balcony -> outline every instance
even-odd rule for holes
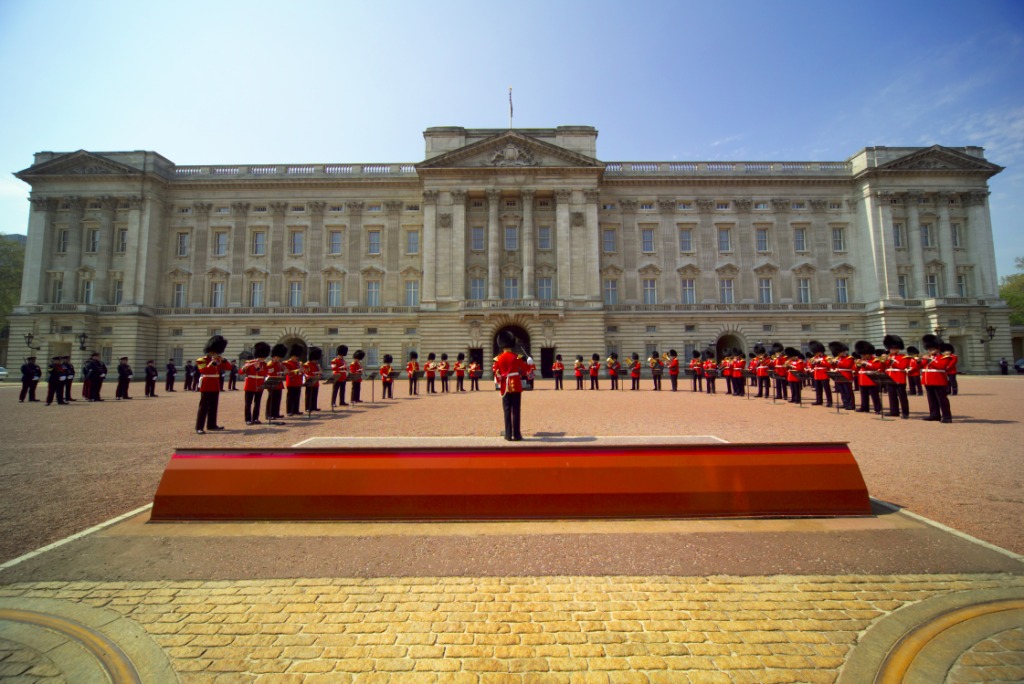
[[[832,177],[852,174],[852,166],[847,162],[608,162],[605,168],[605,175],[610,177],[667,176],[713,176],[720,175],[769,176],[789,177],[794,176],[823,176]]]
[[[415,167],[413,163],[378,164],[292,164],[225,166],[176,166],[174,170],[175,178],[184,181],[262,180],[269,178],[285,180],[298,179],[379,178],[417,178]]]

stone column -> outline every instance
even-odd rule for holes
[[[756,280],[759,276],[752,270],[757,260],[756,248],[756,236],[753,231],[750,213],[752,205],[752,199],[733,199],[733,206],[737,213],[736,227],[733,237],[733,250],[736,255],[736,264],[740,269],[735,297],[738,304],[746,298],[757,303],[758,291]],[[782,297],[782,283],[776,283],[775,297]]]
[[[195,202],[193,204],[196,221],[192,243],[192,257],[191,261],[193,265],[192,284],[189,294],[194,305],[202,307],[210,306],[210,294],[207,287],[208,279],[207,275],[209,250],[208,244],[209,226],[209,215],[213,205],[209,203]]]
[[[713,213],[716,202],[712,199],[697,199],[696,203],[699,210],[699,221],[697,241],[697,254],[700,271],[700,285],[699,290],[701,299],[715,302],[719,301],[717,265],[718,253],[717,236],[713,220]]]
[[[30,201],[32,206],[27,234],[21,296],[21,304],[36,304],[48,301],[48,270],[50,266],[56,238],[56,230],[53,225],[53,220],[56,201],[50,198],[40,198],[32,197]]]
[[[115,199],[109,196],[104,196],[97,199],[100,205],[99,218],[99,239],[94,287],[94,303],[98,305],[112,303],[112,294],[110,290],[110,272],[114,246],[113,225],[113,218],[117,203]]]
[[[675,255],[679,254],[674,218],[676,206],[675,200],[667,199],[659,199],[658,203],[660,219],[659,225],[660,239],[660,247],[657,251],[659,256],[658,261],[662,272],[658,288],[659,303],[671,303],[679,301],[679,277],[675,267]]]
[[[362,250],[362,221],[363,201],[350,201],[345,203],[346,211],[349,215],[348,228],[347,226],[348,249],[346,257],[347,271],[345,279],[344,294],[347,306],[360,306],[362,302],[360,287]]]
[[[996,281],[995,255],[988,209],[986,203],[989,192],[985,190],[976,190],[963,194],[963,200],[967,206],[967,225],[963,231],[968,244],[968,253],[973,264],[974,275],[977,297],[990,298],[997,296],[998,288]]]
[[[244,290],[244,275],[246,259],[248,252],[247,218],[250,204],[246,202],[236,202],[231,205],[233,220],[233,231],[231,241],[231,273],[229,277],[228,291],[226,295],[226,300],[229,306],[239,306],[248,305],[247,294]]]
[[[873,246],[872,255],[875,274],[879,290],[876,299],[893,299],[899,297],[898,276],[893,235],[893,218],[891,205],[892,193],[885,191],[877,191],[864,199],[868,221],[875,225],[871,225]],[[861,289],[869,290],[869,285],[861,273]],[[911,293],[907,292],[908,299]]]
[[[501,241],[501,228],[499,220],[499,206],[501,194],[499,190],[490,189],[486,192],[488,203],[488,299],[492,300],[501,299],[500,259]]]
[[[524,299],[535,299],[535,282],[534,225],[533,214],[535,190],[531,189],[522,189],[521,196],[523,207],[523,219],[522,223],[523,243],[523,259]]]
[[[773,212],[776,243],[778,247],[778,254],[794,255],[792,234],[793,230],[789,220],[789,214],[792,202],[787,198],[776,198],[771,200]],[[815,223],[812,222],[805,238],[812,259],[816,258],[821,259],[824,255],[824,263],[819,263],[812,284],[812,297],[819,296],[823,292],[829,291],[821,281],[824,275],[828,274],[828,266],[831,261],[828,246],[821,244],[821,234],[815,230]],[[794,279],[790,270],[789,277],[779,279],[777,292],[773,293],[778,299],[787,298],[795,299],[794,286]]]
[[[404,251],[402,240],[401,212],[404,206],[403,201],[391,200],[384,203],[387,216],[384,251],[385,272],[383,285],[382,300],[382,305],[404,305],[404,294],[400,280],[400,258]]]
[[[142,229],[142,212],[145,200],[141,197],[137,196],[128,199],[129,208],[127,226],[127,250],[124,256],[124,276],[123,304],[144,304],[143,297],[146,291],[145,284],[145,279],[147,271],[147,251]],[[162,242],[158,225],[153,225],[145,233],[147,237],[157,243]],[[162,211],[154,208],[153,213],[157,216],[162,216]]]
[[[638,254],[642,246],[636,230],[636,211],[638,204],[637,200],[631,199],[622,199],[620,203],[622,217],[621,240],[618,247],[623,257],[623,272],[622,303],[635,302],[640,301],[638,290]]]
[[[937,204],[939,216],[938,225],[938,238],[939,256],[944,265],[943,270],[943,281],[940,295],[946,297],[954,297],[959,296],[956,290],[956,273],[955,256],[952,241],[951,225],[949,207],[949,199],[953,196],[948,193],[938,193],[935,200]]]
[[[438,191],[434,190],[424,190],[423,195],[423,215],[424,219],[423,234],[423,243],[421,247],[423,280],[421,296],[421,303],[432,303],[436,301],[436,230]]]
[[[912,266],[912,271],[910,280],[911,288],[911,298],[920,299],[926,296],[924,260],[918,207],[919,193],[905,193],[904,198],[907,209],[907,221],[908,249]]]
[[[466,279],[465,275],[466,253],[466,232],[465,228],[466,214],[466,200],[467,194],[465,190],[450,190],[452,205],[452,235],[451,248],[453,252],[451,280],[452,298],[456,301],[466,300]]]
[[[67,197],[62,200],[69,205],[67,235],[67,248],[64,259],[63,302],[73,303],[78,301],[78,269],[81,264],[81,258],[83,243],[82,227],[81,223],[83,214],[84,202],[80,197]]]
[[[570,212],[571,190],[558,188],[555,192],[556,208],[556,225],[555,230],[556,234],[557,268],[557,298],[564,300],[569,299],[571,295],[571,257]]]
[[[586,298],[592,301],[602,301],[601,282],[601,230],[599,218],[599,205],[600,191],[596,188],[584,190],[587,249],[586,274],[587,283]]]

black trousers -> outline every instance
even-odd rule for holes
[[[301,413],[300,409],[301,387],[286,387],[286,415],[295,415]]]
[[[418,378],[412,376],[409,380],[409,396],[418,395]],[[474,378],[471,384],[471,389],[475,390],[479,390],[478,380]]]
[[[639,390],[640,386],[640,378],[631,376],[631,391],[635,391]]]
[[[305,411],[310,412],[319,410],[318,405],[319,384],[314,385],[308,385],[305,389]]]
[[[583,377],[581,376],[576,376],[576,390],[582,390],[583,388]]]
[[[554,373],[555,386],[555,390],[563,390],[563,371]]]
[[[461,392],[465,392],[464,385],[464,376],[456,375],[456,391]]]
[[[882,413],[882,406],[879,387],[875,385],[871,386],[861,385],[860,390],[861,403],[859,411],[864,412],[869,411],[869,397],[872,406],[875,413]]]
[[[205,425],[205,429],[211,429],[217,426],[217,413],[219,401],[219,392],[201,392],[201,394],[196,422],[196,430],[203,430]]]
[[[263,390],[245,391],[244,395],[244,399],[245,409],[244,407],[245,422],[248,424],[259,419]]]
[[[618,376],[616,375],[610,375],[611,390],[617,390],[618,388]]]
[[[353,381],[352,384],[351,396],[351,400],[353,403],[357,403],[361,401],[360,397],[361,395],[361,389],[362,381]]]
[[[906,384],[894,383],[887,386],[889,409],[890,415],[896,415],[909,416],[909,404]]]
[[[449,378],[446,374],[440,377],[441,381],[441,390],[444,394],[449,392]]]
[[[703,376],[694,374],[691,378],[691,387],[692,391],[697,392],[703,390],[703,381],[702,383]]]
[[[706,381],[705,385],[707,394],[716,394],[716,378],[712,377],[706,377]]]
[[[276,389],[274,390],[268,390],[268,395],[266,407],[266,417],[268,420],[281,418],[280,409],[281,405],[282,393],[282,389]]]
[[[826,401],[828,406],[832,406],[833,398],[830,384],[828,380],[815,380],[813,381],[815,393],[815,404],[822,404],[823,394],[825,395]]]
[[[346,405],[346,390],[347,380],[341,380],[335,382],[333,385],[331,402],[332,406],[339,405]]]
[[[156,396],[155,394],[156,380],[155,378],[145,379],[144,392],[145,396],[150,397]]]
[[[60,381],[54,381],[52,382],[48,382],[48,389],[46,402],[48,405],[52,403],[55,397],[58,404],[62,404],[66,403],[63,397],[63,383]]]
[[[73,382],[72,378],[63,382],[63,389],[65,402],[72,401],[71,396],[71,387]]]
[[[675,392],[678,388],[678,375],[670,375],[671,391]]]
[[[165,381],[165,390],[171,392],[175,391],[174,388],[175,380],[175,376],[171,375],[167,375]]]
[[[776,373],[775,380],[775,399],[788,399],[788,384],[784,377],[778,376]]]
[[[661,391],[662,379],[661,375],[653,375],[653,389],[657,391]]]
[[[924,386],[927,397],[929,408],[929,418],[934,419],[951,420],[951,412],[949,398],[949,386],[941,385],[934,386],[933,385]]]
[[[790,400],[792,403],[801,404],[801,396],[802,378],[795,381],[789,381],[788,383],[790,387]]]
[[[22,388],[18,399],[23,402],[27,396],[30,401],[37,401],[36,394],[36,389],[38,384],[38,380],[22,380]]]
[[[506,440],[515,439],[517,440],[522,439],[521,430],[521,403],[522,393],[518,392],[506,392],[502,398],[502,402],[504,418],[504,436]]]
[[[393,381],[382,382],[382,399],[393,398]],[[462,382],[462,378],[458,378],[458,383],[461,387]],[[463,391],[460,387],[459,391]]]
[[[745,378],[741,376],[735,376],[732,378],[733,382],[733,394],[737,396],[745,396]]]
[[[128,390],[130,382],[130,379],[124,378],[119,378],[116,388],[115,395],[116,398],[128,398]]]
[[[958,389],[957,374],[948,374],[949,393],[954,396],[958,394]]]
[[[771,395],[770,380],[770,376],[758,376],[757,380],[758,384],[758,392],[757,397],[762,397],[767,398]]]
[[[909,389],[907,394],[921,396],[924,394],[920,375],[916,376],[908,376]]]
[[[95,401],[100,401],[101,399],[100,393],[104,380],[103,378],[94,378],[89,381],[90,391],[90,400]]]
[[[599,380],[598,376],[593,376],[593,374],[590,378],[590,385],[589,390],[599,390]]]

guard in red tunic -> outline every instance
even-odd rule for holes
[[[770,395],[770,373],[769,360],[767,356],[767,351],[763,345],[755,345],[754,348],[755,357],[753,365],[756,376],[758,391],[756,398],[768,398]]]
[[[926,352],[921,358],[922,370],[922,381],[928,400],[929,416],[923,419],[927,421],[940,421],[944,423],[952,423],[950,404],[948,398],[948,370],[954,350],[951,344],[941,342],[937,336],[928,334],[921,339]]]
[[[908,379],[908,395],[924,396],[924,393],[921,380],[921,371],[920,352],[918,348],[914,346],[908,346],[906,350],[908,362],[908,369],[907,373]]]
[[[590,379],[590,390],[599,390],[599,371],[601,366],[599,354],[594,353],[588,368]]]
[[[456,392],[465,392],[464,381],[465,376],[468,365],[465,360],[465,354],[461,352],[457,356],[454,366],[454,370],[456,379]]]
[[[803,379],[803,375],[806,369],[806,366],[803,354],[798,349],[791,347],[784,348],[784,355],[788,358],[785,366],[787,373],[786,380],[789,385],[790,397],[788,403],[801,404],[801,391]]]
[[[955,352],[953,345],[949,343],[944,343],[950,347],[947,357],[950,361],[947,371],[947,376],[950,395],[956,396],[958,393],[958,357]]]
[[[691,388],[693,392],[703,392],[703,379],[704,377],[700,351],[694,350],[692,353],[692,357],[689,363],[689,367],[691,372]]]
[[[310,413],[320,411],[318,404],[318,394],[322,370],[320,363],[322,356],[322,350],[318,347],[311,347],[308,351],[308,359],[302,366],[305,389],[305,412]]]
[[[788,384],[786,381],[787,372],[785,366],[788,359],[784,354],[784,347],[781,343],[775,342],[772,346],[772,367],[774,375],[775,385],[775,400],[782,399],[788,400]]]
[[[560,354],[557,354],[553,363],[552,364],[551,369],[555,382],[555,390],[563,390],[563,379],[565,367]]]
[[[442,353],[440,362],[437,365],[438,375],[441,381],[441,393],[449,393],[449,383],[450,365],[448,361],[448,356],[446,353]]]
[[[286,398],[286,416],[297,416],[301,415],[300,405],[301,391],[303,383],[302,364],[299,357],[303,352],[303,345],[293,344],[290,350],[289,358],[284,361]]]
[[[833,406],[833,400],[831,387],[827,373],[831,369],[825,355],[825,346],[817,340],[810,340],[807,345],[812,357],[809,363],[812,374],[812,381],[815,394],[813,405],[823,405],[823,394],[828,408]]]
[[[718,365],[715,357],[715,353],[709,349],[704,352],[704,360],[702,364],[705,380],[706,394],[716,394],[716,381],[718,374]]]
[[[743,374],[746,369],[747,364],[745,355],[741,349],[733,348],[733,358],[731,366],[732,372],[733,396],[745,396],[746,388],[746,379]]]
[[[619,390],[619,372],[621,368],[621,365],[618,360],[618,356],[616,352],[611,352],[609,356],[606,360],[606,366],[610,380],[611,386],[611,390]]]
[[[351,399],[351,403],[362,403],[361,397],[361,389],[363,378],[363,361],[366,353],[362,350],[357,350],[353,355],[353,360],[349,365],[349,374],[352,384]]]
[[[259,418],[262,400],[264,380],[266,373],[266,357],[270,355],[270,346],[264,342],[257,342],[253,349],[253,357],[245,362],[239,372],[244,378],[243,386],[244,396],[244,413],[246,425],[262,424]]]
[[[582,355],[577,355],[574,364],[574,373],[576,381],[576,390],[583,390],[583,372],[586,367]]]
[[[524,360],[512,351],[516,344],[516,339],[510,332],[504,330],[499,333],[496,341],[498,347],[502,350],[495,362],[495,368],[501,394],[504,418],[504,440],[509,441],[519,441],[523,440],[521,429],[522,376],[529,371]]]
[[[718,364],[719,375],[724,381],[727,396],[731,395],[733,386],[732,369],[732,356],[729,348],[723,349],[723,357]]]
[[[855,372],[855,360],[850,356],[848,345],[838,341],[832,341],[828,346],[833,359],[831,365],[842,377],[846,382],[836,381],[836,389],[841,401],[841,407],[846,410],[855,410],[855,405],[853,391],[853,380]]]
[[[228,362],[222,356],[226,349],[227,340],[219,335],[211,337],[204,349],[205,355],[197,360],[196,364],[199,376],[198,389],[201,395],[196,421],[196,434],[205,434],[206,430],[217,431],[225,429],[217,424],[217,412],[221,387],[220,376],[222,371],[227,369]]]
[[[674,348],[669,350],[668,370],[671,387],[671,391],[676,392],[678,387],[679,365],[678,353]]]
[[[437,365],[435,353],[429,353],[424,367],[426,382],[426,391],[428,394],[432,393],[436,393],[435,380],[437,369]]]
[[[871,343],[862,340],[855,342],[854,351],[861,356],[857,363],[861,402],[857,412],[869,412],[869,398],[875,414],[881,414],[882,410],[879,388],[869,373],[882,371],[882,364],[875,356],[875,348]]]
[[[391,377],[393,358],[390,354],[383,355],[383,364],[380,368],[380,376],[382,384],[382,399],[386,399],[393,398],[393,379]]]
[[[886,386],[888,396],[889,416],[900,416],[904,419],[909,419],[909,404],[907,392],[907,381],[910,362],[908,357],[903,354],[904,344],[902,338],[896,335],[884,335],[883,344],[888,353],[884,361],[884,369],[891,383]]]
[[[418,376],[419,370],[418,353],[412,350],[409,354],[409,360],[406,367],[409,383],[409,395],[412,396],[418,395]]]
[[[339,345],[336,349],[336,356],[331,362],[331,369],[335,380],[333,386],[331,404],[332,410],[336,405],[347,406],[346,397],[346,389],[348,374],[348,364],[345,358],[348,352],[348,347],[345,345]]]
[[[266,381],[273,379],[283,381],[285,376],[284,357],[289,353],[286,345],[278,343],[271,349],[271,359],[266,365]],[[265,413],[268,422],[276,420],[281,424],[281,404],[283,388],[283,382],[267,390],[268,395]]]

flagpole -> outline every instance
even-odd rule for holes
[[[512,88],[510,85],[509,90],[509,129],[511,130],[513,126],[512,124],[513,114],[512,92]]]

